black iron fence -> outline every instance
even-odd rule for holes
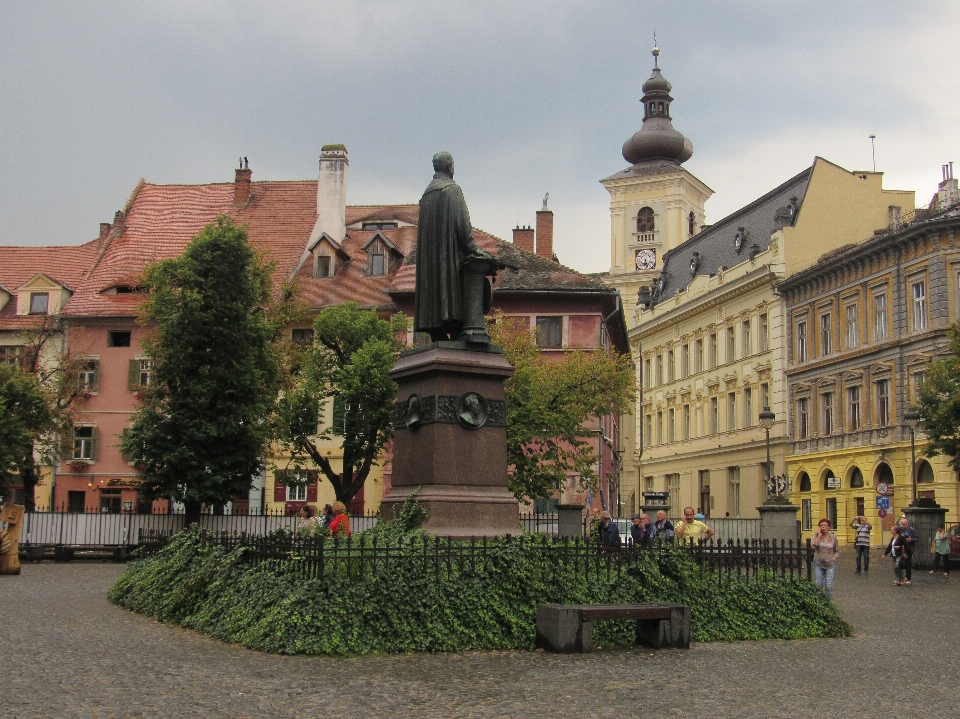
[[[654,555],[659,563],[670,563],[670,553],[685,555],[702,567],[715,573],[719,581],[737,579],[750,580],[771,576],[811,581],[813,552],[809,542],[729,541],[725,543],[706,542],[696,545],[679,545],[663,542],[649,548],[632,546],[606,547],[580,537],[569,540],[547,537],[507,537],[502,540],[457,541],[438,538],[419,538],[401,541],[362,537],[333,538],[323,537],[306,538],[233,535],[218,535],[202,532],[203,541],[230,550],[242,550],[243,561],[255,566],[267,562],[277,562],[301,578],[343,577],[360,580],[406,567],[420,572],[443,576],[484,571],[496,558],[513,547],[538,555],[543,559],[584,579],[604,577],[608,579],[625,571],[642,559]],[[152,556],[171,541],[171,533],[146,530],[139,535],[140,556]]]

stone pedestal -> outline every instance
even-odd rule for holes
[[[768,503],[757,507],[761,519],[760,532],[761,540],[776,542],[792,542],[793,546],[797,546],[799,539],[797,523],[797,514],[800,508],[798,506],[787,503]]]
[[[583,505],[575,504],[560,504],[557,506],[558,518],[558,535],[561,537],[577,537],[583,535]]]
[[[948,510],[943,508],[908,507],[903,510],[912,528],[917,532],[919,538],[913,551],[912,566],[916,568],[925,569],[932,568],[933,555],[930,551],[931,543],[934,539],[937,525],[945,523],[945,516]]]
[[[514,371],[498,347],[490,344],[443,341],[403,353],[390,375],[399,384],[395,407],[392,488],[381,504],[384,518],[391,519],[411,493],[417,491],[417,500],[429,513],[423,525],[428,534],[459,539],[521,534],[518,502],[508,489],[506,439],[506,409],[503,383]]]

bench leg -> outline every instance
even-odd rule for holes
[[[568,653],[575,652],[592,652],[592,622],[583,622],[578,608],[560,605],[539,605],[537,615],[537,646],[548,651]]]
[[[690,638],[690,608],[684,605],[672,604],[667,604],[671,612],[670,619],[637,620],[637,627],[636,631],[637,643],[657,649],[666,648],[689,648]]]

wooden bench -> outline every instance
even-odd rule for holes
[[[537,646],[553,652],[590,652],[593,648],[592,633],[594,620],[636,620],[636,643],[656,648],[689,648],[691,611],[688,606],[671,603],[650,603],[646,604],[606,605],[567,605],[547,604],[537,605]]]

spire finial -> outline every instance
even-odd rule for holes
[[[652,54],[655,60],[655,69],[658,68],[658,57],[660,53],[660,48],[657,46],[656,33],[654,29],[654,46],[652,50]]]

